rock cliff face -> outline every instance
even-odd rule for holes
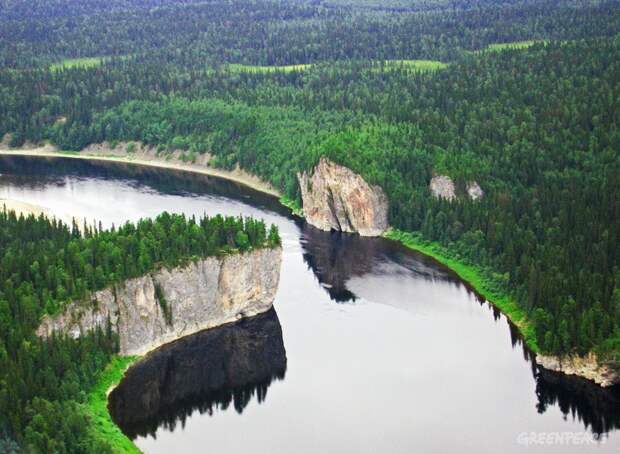
[[[264,312],[271,308],[278,287],[282,254],[281,248],[256,250],[242,254],[234,254],[221,257],[211,257],[169,270],[163,269],[149,275],[128,280],[121,284],[93,293],[88,301],[73,302],[65,308],[64,312],[54,317],[45,316],[36,333],[40,336],[50,336],[54,331],[63,332],[76,337],[99,326],[105,329],[109,319],[120,340],[120,354],[125,355],[142,355],[164,344],[200,331]]]
[[[537,355],[536,362],[539,366],[545,369],[566,374],[579,376],[593,381],[603,387],[608,387],[620,383],[620,375],[613,368],[606,364],[599,362],[595,354],[591,353],[583,357],[575,356],[560,358],[555,356]]]
[[[301,190],[304,216],[311,225],[323,230],[333,230],[345,232],[356,232],[363,236],[379,236],[388,228],[388,200],[381,187],[369,185],[362,177],[345,167],[336,164],[325,158],[321,158],[311,175],[303,173],[297,175]]]
[[[429,188],[432,194],[436,198],[442,198],[451,201],[457,199],[454,181],[449,176],[441,175],[436,175],[430,180]],[[466,184],[466,195],[472,200],[477,200],[483,197],[484,193],[479,184],[475,181],[471,181]]]
[[[432,178],[430,182],[430,190],[434,197],[439,198],[443,198],[449,201],[453,201],[456,197],[455,190],[455,186],[453,181],[449,176],[439,175]]]

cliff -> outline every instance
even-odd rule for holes
[[[443,175],[436,175],[430,180],[429,188],[434,198],[441,198],[452,201],[458,198],[456,192],[455,183],[449,176]],[[480,186],[476,181],[468,181],[465,190],[467,196],[473,201],[480,199],[484,196],[484,192]]]
[[[269,249],[260,249],[241,254],[234,254],[198,260],[174,269],[163,269],[148,275],[128,280],[112,287],[93,293],[88,301],[77,301],[69,304],[61,314],[53,317],[45,316],[37,331],[38,336],[48,336],[55,332],[64,332],[76,337],[99,326],[105,329],[109,319],[114,331],[118,333],[120,341],[120,354],[125,355],[142,355],[162,345],[200,331],[264,312],[271,308],[278,287],[282,254],[281,248]]]
[[[569,357],[561,357],[542,355],[536,355],[536,363],[544,369],[556,372],[561,372],[567,375],[576,375],[587,379],[593,381],[603,387],[609,387],[620,383],[620,376],[616,370],[609,365],[599,361],[593,352],[583,357],[574,355]]]
[[[379,236],[388,228],[388,200],[381,187],[369,185],[362,177],[345,167],[338,165],[323,157],[315,167],[310,175],[305,172],[297,175],[301,191],[303,207],[303,213],[308,223],[320,229],[328,231],[333,230],[345,232],[356,232],[363,236]]]

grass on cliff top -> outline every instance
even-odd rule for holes
[[[512,297],[498,290],[491,280],[481,269],[450,257],[448,251],[438,243],[424,240],[421,235],[395,230],[390,230],[383,235],[387,238],[398,241],[410,248],[432,257],[452,270],[463,280],[472,286],[477,292],[503,312],[519,329],[524,338],[526,344],[533,352],[539,352],[534,327],[524,311]]]
[[[111,447],[114,453],[140,453],[140,451],[128,437],[124,435],[118,426],[114,423],[108,410],[108,390],[118,384],[123,377],[125,372],[139,357],[134,356],[122,357],[116,356],[112,360],[106,367],[102,373],[96,386],[89,392],[86,406],[88,412],[92,419],[92,429],[97,437]]]

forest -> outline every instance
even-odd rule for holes
[[[278,228],[273,224],[268,230],[263,220],[216,216],[197,219],[163,213],[154,219],[144,219],[135,224],[128,223],[106,231],[97,226],[68,226],[41,216],[16,217],[15,213],[2,210],[0,214],[0,401],[1,452],[18,451],[20,445],[28,452],[111,452],[104,439],[94,432],[90,424],[92,419],[85,402],[87,394],[96,383],[100,373],[118,349],[118,341],[109,324],[106,330],[99,330],[77,339],[62,335],[43,340],[34,334],[43,313],[56,314],[67,302],[86,299],[89,293],[133,277],[140,276],[163,267],[174,267],[196,258],[280,245]]]
[[[296,172],[310,169],[322,155],[348,167],[384,189],[390,200],[390,225],[441,244],[455,259],[481,268],[496,285],[518,302],[534,325],[539,350],[556,354],[583,354],[593,351],[620,366],[620,1],[583,2],[512,0],[491,1],[407,0],[256,1],[66,0],[25,2],[7,0],[0,16],[0,133],[12,147],[49,141],[64,150],[79,150],[92,143],[140,142],[152,146],[163,156],[179,149],[189,162],[204,152],[213,155],[212,165],[230,169],[238,165],[272,183],[287,197],[300,203]],[[97,267],[85,262],[38,261],[40,280],[32,283],[31,269],[15,276],[2,263],[0,286],[19,289],[23,280],[40,290],[35,303],[10,301],[24,331],[4,343],[6,361],[21,362],[20,348],[41,313],[55,311],[60,302],[116,280],[193,255],[210,254],[223,244],[240,248],[256,245],[256,232],[244,238],[196,239],[179,249],[181,256],[160,256],[168,247],[149,249],[150,241],[127,243],[127,262],[117,263],[112,248]],[[2,382],[0,408],[11,409],[0,425],[8,443],[36,443],[27,437],[36,412],[18,413],[40,397],[38,412],[68,412],[70,404],[42,392],[23,395],[4,407],[10,389]],[[114,352],[113,339],[96,333],[81,345],[58,339],[57,354],[85,355],[81,349],[98,353],[78,367],[97,369]],[[428,186],[431,177],[439,174],[452,176],[461,195],[470,180],[479,182],[486,196],[477,202],[462,196],[451,202],[432,198]],[[64,241],[82,244],[97,237],[138,235],[141,226],[125,227],[106,233],[94,228],[81,241],[76,230],[30,222],[55,238],[50,251]],[[24,380],[35,379],[21,368],[13,378],[25,394]],[[89,385],[76,370],[75,390],[85,390]],[[418,59],[436,64],[416,66]],[[94,253],[77,247],[77,255]],[[36,434],[57,429],[36,428]]]

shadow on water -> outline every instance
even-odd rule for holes
[[[109,409],[113,419],[126,435],[133,439],[139,436],[154,435],[157,429],[162,426],[172,432],[179,423],[183,426],[194,411],[211,414],[218,409],[224,410],[232,406],[241,414],[255,395],[259,403],[264,401],[269,387],[273,380],[284,378],[287,364],[280,323],[274,308],[266,313],[228,325],[204,331],[158,349],[130,368],[119,385],[109,396]]]
[[[590,429],[592,433],[599,436],[620,428],[620,385],[607,388],[600,387],[585,379],[577,377],[540,369],[537,375],[536,393],[538,398],[537,410],[542,414],[551,406],[558,405],[563,414],[575,418],[583,423],[585,427]]]
[[[438,267],[435,261],[411,250],[396,242],[378,237],[362,237],[358,235],[335,232],[328,232],[317,229],[304,222],[300,224],[304,260],[333,300],[337,302],[351,302],[356,300],[357,296],[347,288],[347,282],[354,277],[359,277],[371,273],[376,274],[400,272],[414,278],[430,280],[442,280],[460,283],[457,277],[446,270]]]
[[[506,320],[499,309],[488,302],[454,274],[430,258],[409,249],[395,242],[380,238],[365,238],[355,235],[322,231],[306,224],[300,225],[302,231],[303,259],[329,294],[332,300],[338,302],[354,302],[358,296],[347,288],[347,282],[352,278],[372,274],[391,273],[402,273],[405,278],[409,277],[428,280],[441,280],[464,286],[474,295],[479,303],[489,307],[496,322]],[[566,417],[571,416],[580,421],[596,435],[601,435],[613,430],[620,428],[620,386],[605,389],[585,379],[538,369],[534,359],[535,355],[527,348],[517,327],[507,320],[512,348],[521,349],[524,360],[530,364],[532,374],[536,381],[537,409],[539,413],[544,413],[548,407],[557,405]]]

